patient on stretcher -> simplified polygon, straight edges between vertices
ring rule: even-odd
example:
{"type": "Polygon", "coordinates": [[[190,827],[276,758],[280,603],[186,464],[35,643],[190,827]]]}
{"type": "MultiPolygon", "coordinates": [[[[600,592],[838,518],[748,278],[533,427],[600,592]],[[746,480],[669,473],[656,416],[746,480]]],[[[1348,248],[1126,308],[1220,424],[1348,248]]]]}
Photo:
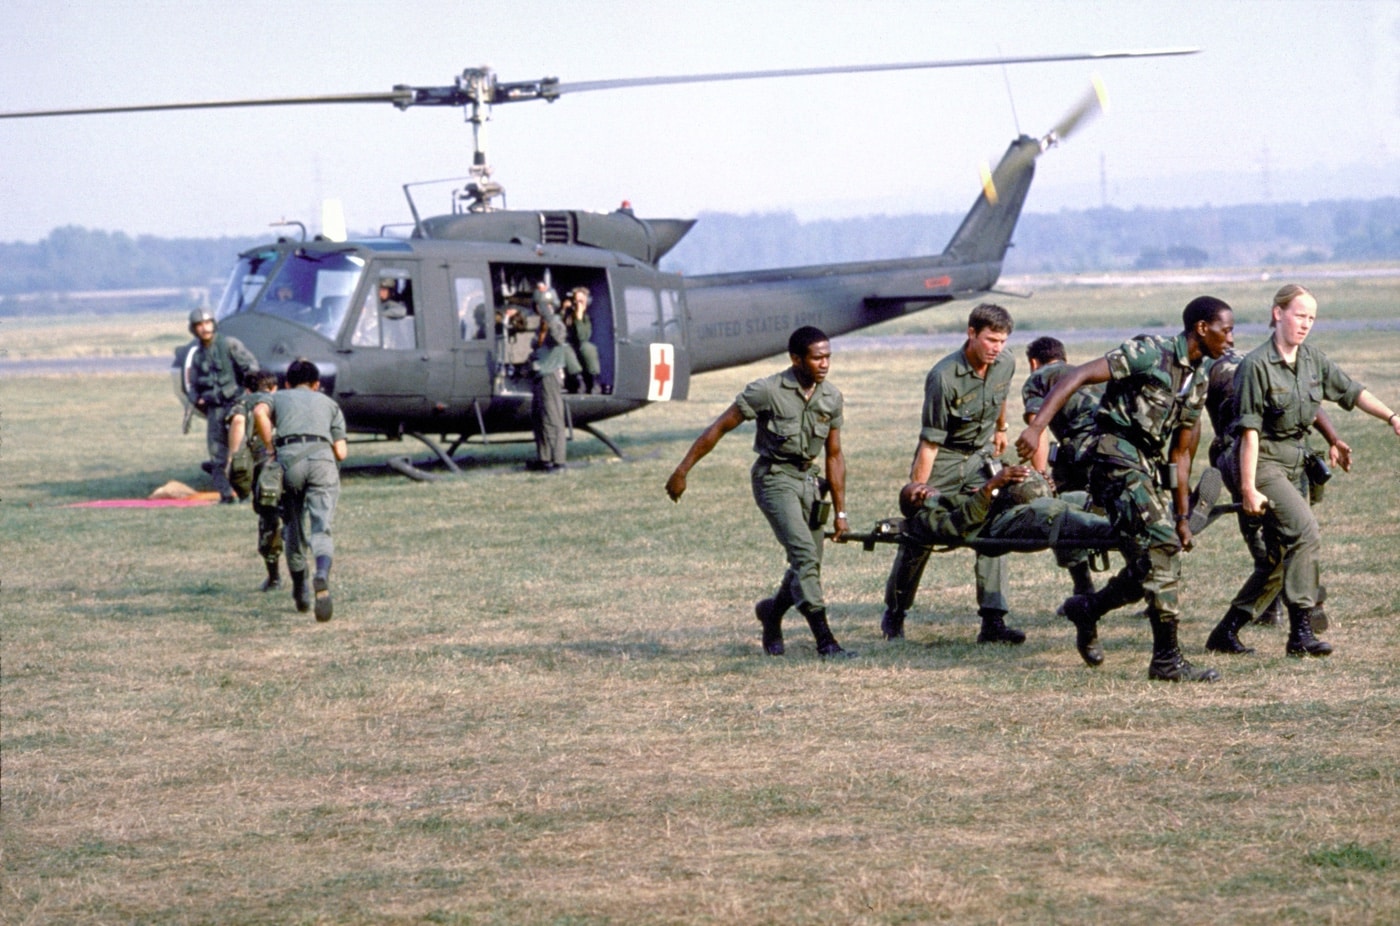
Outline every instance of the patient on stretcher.
{"type": "Polygon", "coordinates": [[[910,482],[900,490],[900,508],[905,517],[903,532],[906,539],[927,546],[962,546],[974,542],[985,556],[1001,552],[1032,552],[1059,547],[1103,549],[1115,546],[1115,537],[1108,520],[1058,498],[1020,491],[1019,485],[1040,478],[1029,466],[1010,466],[1002,469],[975,492],[948,497],[925,484],[910,482]],[[980,541],[1005,541],[1005,550],[997,551],[980,541]]]}

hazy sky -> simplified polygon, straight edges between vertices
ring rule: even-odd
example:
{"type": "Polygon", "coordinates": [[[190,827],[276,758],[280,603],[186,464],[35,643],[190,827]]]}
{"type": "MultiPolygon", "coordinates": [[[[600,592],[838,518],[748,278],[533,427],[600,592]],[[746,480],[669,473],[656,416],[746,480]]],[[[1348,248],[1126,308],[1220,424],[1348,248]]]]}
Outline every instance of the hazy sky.
{"type": "MultiPolygon", "coordinates": [[[[1206,201],[1305,201],[1336,196],[1400,195],[1400,0],[1290,0],[953,2],[778,0],[426,2],[7,0],[0,46],[0,110],[389,90],[394,84],[449,85],[464,67],[488,64],[506,81],[555,76],[566,82],[618,77],[1199,45],[1193,57],[813,78],[587,93],[496,108],[485,140],[512,208],[612,209],[625,197],[645,216],[693,216],[702,211],[795,211],[801,217],[964,210],[978,192],[978,164],[998,157],[1017,131],[1041,135],[1081,96],[1096,70],[1107,84],[1112,109],[1043,159],[1028,208],[1039,212],[1074,206],[1199,205],[1206,201]],[[1205,182],[1211,172],[1233,176],[1230,188],[1205,182]]],[[[470,132],[457,109],[376,105],[0,120],[0,241],[37,240],[60,224],[176,237],[260,233],[281,216],[315,223],[322,197],[341,198],[352,230],[408,220],[401,183],[463,175],[470,160],[470,132]]],[[[429,195],[428,212],[446,211],[446,195],[429,195]]]]}

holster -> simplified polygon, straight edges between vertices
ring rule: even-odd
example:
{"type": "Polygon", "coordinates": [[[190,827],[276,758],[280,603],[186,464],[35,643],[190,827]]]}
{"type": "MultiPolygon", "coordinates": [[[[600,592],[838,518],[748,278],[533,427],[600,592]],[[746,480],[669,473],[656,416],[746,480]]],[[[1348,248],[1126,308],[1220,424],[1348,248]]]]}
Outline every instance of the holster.
{"type": "Polygon", "coordinates": [[[827,498],[830,488],[829,482],[823,478],[818,478],[816,482],[817,486],[817,496],[809,513],[809,527],[814,530],[820,529],[826,524],[831,512],[831,503],[827,498]]]}

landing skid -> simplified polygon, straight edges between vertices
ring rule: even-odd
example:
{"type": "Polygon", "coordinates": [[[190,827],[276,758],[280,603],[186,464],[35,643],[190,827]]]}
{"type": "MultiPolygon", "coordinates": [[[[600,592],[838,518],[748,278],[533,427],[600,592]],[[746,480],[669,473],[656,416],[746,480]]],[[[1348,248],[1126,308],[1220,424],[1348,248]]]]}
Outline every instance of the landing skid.
{"type": "MultiPolygon", "coordinates": [[[[425,445],[448,471],[448,475],[459,475],[463,472],[454,457],[455,453],[464,442],[464,438],[460,438],[452,444],[450,450],[446,450],[436,441],[422,433],[405,431],[404,436],[413,438],[425,445]]],[[[389,459],[386,464],[396,472],[416,481],[435,481],[444,477],[440,474],[430,472],[420,468],[406,455],[389,459]]],[[[591,425],[582,425],[577,428],[603,443],[620,461],[626,458],[620,447],[609,437],[591,425]]]]}

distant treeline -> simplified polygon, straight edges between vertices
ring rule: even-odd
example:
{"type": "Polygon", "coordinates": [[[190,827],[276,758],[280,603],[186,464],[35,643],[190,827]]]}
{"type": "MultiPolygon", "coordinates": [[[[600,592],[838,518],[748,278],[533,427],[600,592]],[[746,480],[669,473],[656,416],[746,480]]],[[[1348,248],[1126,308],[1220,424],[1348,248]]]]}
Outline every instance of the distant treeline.
{"type": "MultiPolygon", "coordinates": [[[[1007,274],[1215,266],[1244,266],[1400,259],[1400,197],[1364,201],[1327,201],[1308,204],[1268,204],[1182,209],[1097,209],[1023,215],[1004,268],[1007,274]]],[[[91,310],[98,305],[132,308],[190,300],[189,293],[207,289],[215,299],[237,253],[260,242],[254,238],[167,239],[69,227],[56,229],[39,243],[0,243],[0,314],[32,314],[91,310]],[[64,294],[117,290],[148,290],[148,296],[113,300],[71,299],[64,294]]],[[[747,215],[704,213],[695,228],[662,264],[690,275],[737,270],[914,256],[941,252],[962,218],[961,214],[886,216],[800,222],[790,213],[747,215]]]]}
{"type": "MultiPolygon", "coordinates": [[[[1317,263],[1400,259],[1400,197],[1363,201],[1326,201],[1307,204],[1264,204],[1183,209],[1093,209],[1022,215],[1004,266],[1007,274],[1317,263]]],[[[883,216],[799,223],[791,213],[754,215],[702,214],[697,225],[668,258],[669,265],[690,275],[731,270],[939,254],[963,218],[962,214],[883,216]]]]}

